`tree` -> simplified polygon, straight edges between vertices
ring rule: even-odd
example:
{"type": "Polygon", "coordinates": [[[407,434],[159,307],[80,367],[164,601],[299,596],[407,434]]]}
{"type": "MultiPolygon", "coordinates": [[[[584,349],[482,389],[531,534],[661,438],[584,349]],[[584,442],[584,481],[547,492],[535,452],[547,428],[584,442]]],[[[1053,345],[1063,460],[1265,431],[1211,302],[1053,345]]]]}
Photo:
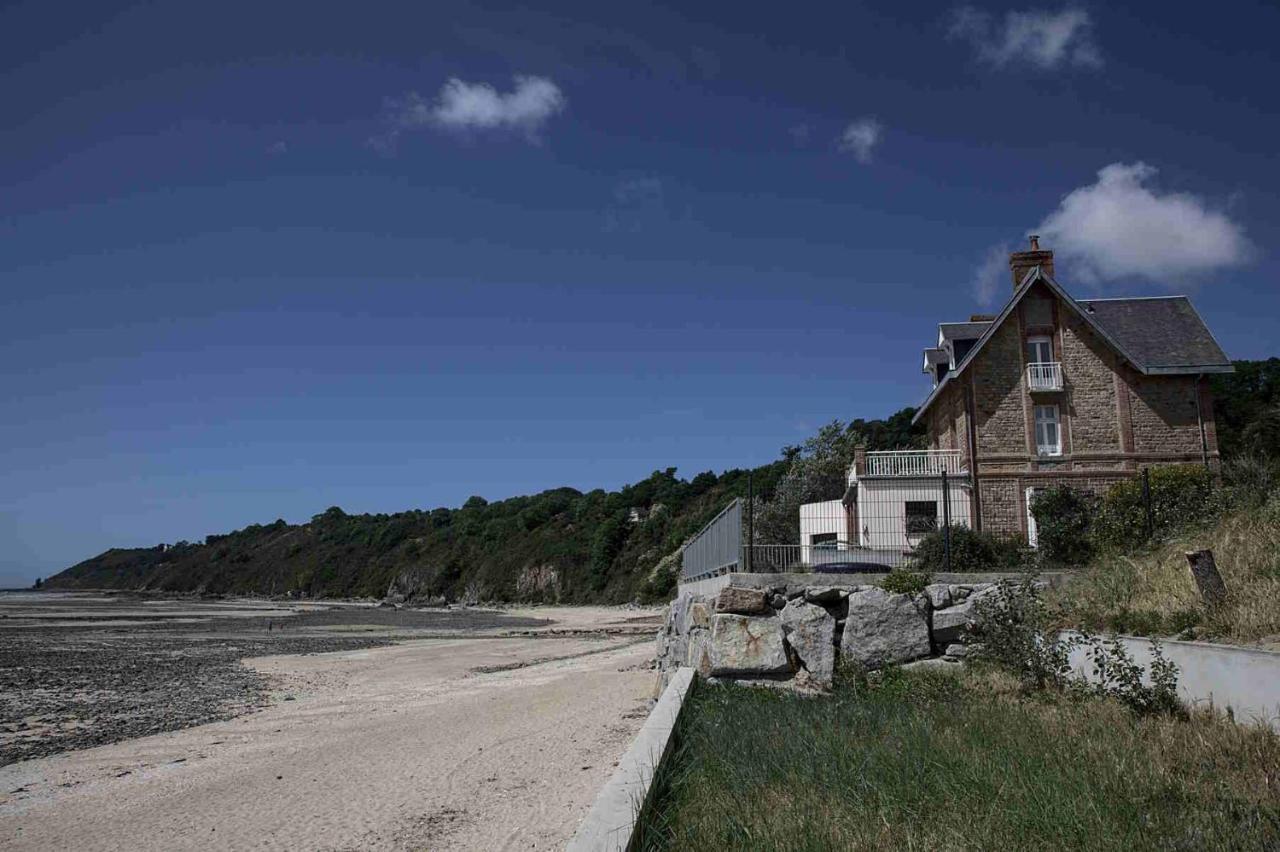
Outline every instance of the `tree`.
{"type": "Polygon", "coordinates": [[[43,580],[41,578],[37,577],[34,582],[34,589],[38,590],[42,588],[43,584],[43,580]]]}

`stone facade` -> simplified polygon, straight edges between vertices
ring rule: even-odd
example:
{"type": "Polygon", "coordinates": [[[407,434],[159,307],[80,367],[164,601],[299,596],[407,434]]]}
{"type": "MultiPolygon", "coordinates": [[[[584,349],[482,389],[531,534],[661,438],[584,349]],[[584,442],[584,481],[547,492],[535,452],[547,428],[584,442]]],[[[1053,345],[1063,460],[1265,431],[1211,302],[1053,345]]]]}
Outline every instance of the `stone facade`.
{"type": "Polygon", "coordinates": [[[691,666],[703,677],[729,680],[783,682],[806,688],[830,688],[838,659],[868,669],[932,658],[955,660],[963,653],[962,638],[976,614],[975,603],[995,589],[995,583],[933,584],[916,596],[889,593],[877,586],[854,585],[842,586],[820,585],[821,576],[809,581],[761,589],[729,585],[711,597],[683,592],[670,606],[657,638],[657,661],[660,674],[659,689],[679,666],[691,666]],[[762,601],[765,610],[750,615],[731,611],[755,606],[762,601]]]}
{"type": "Polygon", "coordinates": [[[1151,465],[1190,463],[1219,464],[1212,399],[1207,380],[1189,375],[1144,376],[1124,364],[1112,346],[1041,282],[1033,286],[963,373],[952,378],[931,406],[925,419],[930,448],[961,450],[976,481],[974,513],[984,531],[1027,535],[1026,489],[1062,484],[1099,492],[1151,465]],[[1028,337],[1049,337],[1054,359],[1062,365],[1063,390],[1031,392],[1026,381],[1028,337]],[[1042,457],[1037,449],[1033,408],[1038,405],[1058,406],[1061,454],[1042,457]]]}

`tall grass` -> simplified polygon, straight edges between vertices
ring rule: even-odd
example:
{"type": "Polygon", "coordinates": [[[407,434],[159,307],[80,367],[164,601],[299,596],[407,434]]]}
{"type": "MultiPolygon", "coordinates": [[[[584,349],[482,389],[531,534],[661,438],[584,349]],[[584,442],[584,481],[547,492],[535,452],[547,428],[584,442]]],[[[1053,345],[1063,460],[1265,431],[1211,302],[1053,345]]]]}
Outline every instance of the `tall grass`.
{"type": "Polygon", "coordinates": [[[833,695],[815,698],[727,685],[697,685],[677,729],[678,743],[663,773],[652,805],[642,817],[642,850],[1010,849],[1148,849],[1275,848],[1280,840],[1280,740],[1272,733],[1206,718],[1190,723],[1165,717],[1138,718],[1110,700],[1057,698],[1020,699],[1014,680],[996,673],[968,672],[962,675],[889,672],[876,685],[841,685],[833,695]]]}
{"type": "Polygon", "coordinates": [[[1137,554],[1101,556],[1050,596],[1050,604],[1058,609],[1062,625],[1145,635],[1182,635],[1186,637],[1248,643],[1280,640],[1280,495],[1269,500],[1239,501],[1215,523],[1191,526],[1163,543],[1137,554]],[[1210,609],[1202,602],[1188,568],[1185,551],[1211,548],[1229,594],[1224,605],[1210,609]]]}

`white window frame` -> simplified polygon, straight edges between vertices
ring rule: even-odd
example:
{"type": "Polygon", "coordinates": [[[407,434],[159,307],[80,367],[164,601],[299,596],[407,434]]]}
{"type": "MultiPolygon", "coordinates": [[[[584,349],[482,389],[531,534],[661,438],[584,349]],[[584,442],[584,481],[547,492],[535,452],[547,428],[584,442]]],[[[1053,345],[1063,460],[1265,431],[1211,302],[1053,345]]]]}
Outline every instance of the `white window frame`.
{"type": "Polygon", "coordinates": [[[1039,488],[1037,487],[1029,487],[1025,489],[1025,499],[1027,523],[1027,538],[1028,546],[1032,548],[1038,548],[1038,528],[1032,510],[1032,505],[1039,488]]]}
{"type": "Polygon", "coordinates": [[[1053,344],[1051,336],[1032,336],[1027,339],[1027,352],[1029,364],[1040,364],[1053,363],[1053,344]],[[1045,347],[1048,357],[1043,359],[1034,359],[1030,356],[1042,345],[1045,347]]]}
{"type": "Polygon", "coordinates": [[[1033,412],[1034,432],[1037,454],[1041,456],[1062,456],[1062,427],[1059,406],[1052,405],[1035,405],[1033,412]],[[1056,443],[1048,442],[1047,427],[1044,431],[1045,435],[1042,439],[1042,425],[1053,424],[1056,443]]]}

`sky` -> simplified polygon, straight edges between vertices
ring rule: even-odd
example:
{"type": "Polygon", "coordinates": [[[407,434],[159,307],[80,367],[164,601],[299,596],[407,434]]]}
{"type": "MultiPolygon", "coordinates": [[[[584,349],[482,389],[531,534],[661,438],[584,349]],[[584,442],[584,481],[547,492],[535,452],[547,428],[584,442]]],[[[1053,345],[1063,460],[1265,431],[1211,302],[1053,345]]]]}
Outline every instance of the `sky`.
{"type": "Polygon", "coordinates": [[[1010,292],[1006,254],[1035,232],[1056,252],[1056,277],[1076,296],[1188,294],[1232,358],[1278,355],[1280,304],[1275,247],[1280,230],[1279,8],[1273,3],[1066,5],[591,3],[548,4],[240,2],[217,3],[18,3],[0,9],[0,587],[26,584],[112,546],[150,546],[278,519],[301,523],[332,504],[357,513],[459,505],[472,493],[495,499],[561,486],[614,488],[674,465],[682,475],[765,463],[833,418],[879,417],[921,401],[930,387],[918,364],[939,322],[997,310],[1010,292]]]}

